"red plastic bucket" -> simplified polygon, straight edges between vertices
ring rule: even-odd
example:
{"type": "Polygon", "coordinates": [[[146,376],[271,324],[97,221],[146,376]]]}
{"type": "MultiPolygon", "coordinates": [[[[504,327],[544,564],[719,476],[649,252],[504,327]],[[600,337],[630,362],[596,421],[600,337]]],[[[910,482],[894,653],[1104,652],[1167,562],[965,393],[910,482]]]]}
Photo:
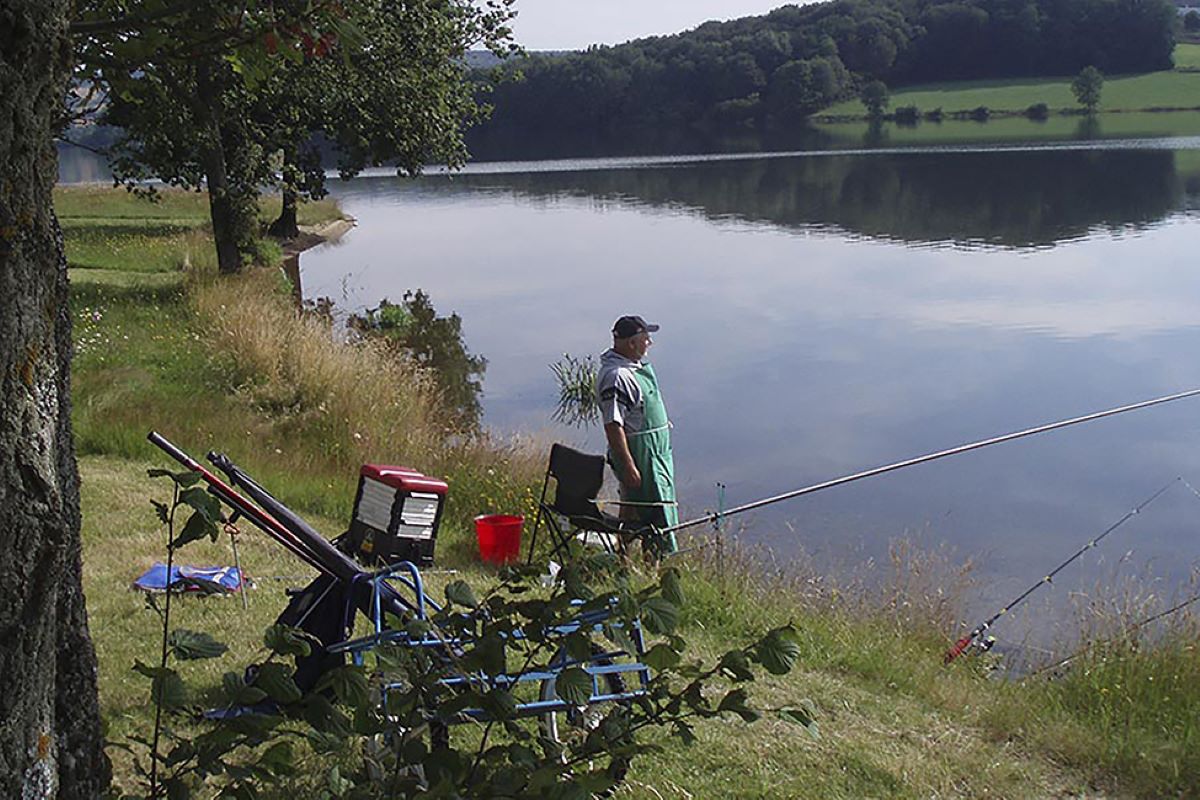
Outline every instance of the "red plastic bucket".
{"type": "Polygon", "coordinates": [[[517,515],[482,515],[475,518],[475,525],[481,558],[485,561],[500,564],[515,561],[519,557],[523,516],[517,515]]]}

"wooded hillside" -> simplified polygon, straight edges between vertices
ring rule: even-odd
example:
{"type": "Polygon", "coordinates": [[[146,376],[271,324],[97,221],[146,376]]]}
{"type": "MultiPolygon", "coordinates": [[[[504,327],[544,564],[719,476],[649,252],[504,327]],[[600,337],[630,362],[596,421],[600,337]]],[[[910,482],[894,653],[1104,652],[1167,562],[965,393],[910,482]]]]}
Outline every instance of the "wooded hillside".
{"type": "Polygon", "coordinates": [[[952,3],[923,0],[836,0],[807,6],[785,5],[766,15],[704,24],[688,32],[557,56],[535,55],[510,64],[505,69],[519,70],[524,79],[502,85],[491,98],[496,113],[483,132],[572,133],[614,132],[682,125],[717,128],[794,122],[856,92],[865,81],[879,79],[893,87],[916,82],[1040,75],[1066,75],[1092,64],[1108,75],[1170,68],[1177,14],[1170,0],[958,0],[952,3]]]}

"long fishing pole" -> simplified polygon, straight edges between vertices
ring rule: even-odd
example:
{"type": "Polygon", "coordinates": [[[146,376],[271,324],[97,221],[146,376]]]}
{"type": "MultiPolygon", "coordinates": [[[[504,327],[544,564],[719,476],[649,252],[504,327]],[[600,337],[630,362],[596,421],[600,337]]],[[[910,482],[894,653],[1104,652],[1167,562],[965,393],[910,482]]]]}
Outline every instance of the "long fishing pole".
{"type": "Polygon", "coordinates": [[[935,452],[841,477],[756,501],[717,513],[712,513],[662,529],[661,533],[670,533],[707,523],[783,501],[889,472],[1002,443],[1106,417],[1200,395],[1200,388],[1182,392],[1055,422],[935,452]]]}
{"type": "Polygon", "coordinates": [[[1032,585],[1013,600],[956,642],[945,654],[944,663],[948,664],[964,652],[974,641],[991,627],[997,620],[1023,601],[1041,586],[1051,583],[1057,574],[1089,550],[1095,547],[1106,537],[1122,526],[1126,522],[1156,500],[1182,478],[1174,478],[1139,504],[1127,512],[1098,536],[1088,542],[1041,579],[1032,585]]]}
{"type": "MultiPolygon", "coordinates": [[[[1126,636],[1158,620],[1172,615],[1190,606],[1200,600],[1200,593],[1197,593],[1169,608],[1127,626],[1124,632],[1126,636]]],[[[1097,642],[1090,642],[1067,657],[1048,665],[1041,667],[1029,674],[1026,678],[1033,678],[1052,670],[1062,667],[1074,660],[1091,648],[1097,642]]]]}

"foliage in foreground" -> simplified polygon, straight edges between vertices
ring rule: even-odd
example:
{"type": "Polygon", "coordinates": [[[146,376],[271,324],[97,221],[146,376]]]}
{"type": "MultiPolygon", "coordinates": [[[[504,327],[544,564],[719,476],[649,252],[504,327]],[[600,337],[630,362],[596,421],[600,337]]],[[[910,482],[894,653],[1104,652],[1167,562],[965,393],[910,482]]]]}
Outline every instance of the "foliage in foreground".
{"type": "MultiPolygon", "coordinates": [[[[616,555],[581,555],[562,569],[549,592],[537,592],[538,572],[528,567],[504,570],[500,582],[480,597],[461,579],[446,586],[446,605],[431,615],[388,619],[388,628],[403,638],[373,641],[364,664],[337,667],[325,673],[310,693],[302,693],[285,658],[309,655],[319,643],[304,631],[276,624],[263,637],[269,657],[243,674],[226,672],[220,691],[224,717],[207,724],[188,696],[194,696],[173,663],[222,656],[226,646],[201,632],[170,628],[170,591],[160,613],[164,627],[159,665],[135,664],[135,671],[149,679],[156,724],[150,737],[139,736],[121,747],[146,754],[136,765],[144,785],[118,796],[182,799],[217,790],[219,798],[255,798],[260,788],[290,775],[299,746],[339,758],[320,791],[323,798],[470,797],[577,798],[610,791],[624,778],[631,760],[660,749],[645,734],[659,730],[691,744],[696,721],[730,714],[750,723],[759,718],[746,686],[759,674],[787,675],[801,654],[797,629],[781,626],[705,665],[687,656],[687,643],[676,630],[684,599],[678,570],[667,568],[644,587],[616,555]],[[604,664],[638,650],[633,640],[643,632],[656,637],[643,662],[654,671],[648,681],[626,686],[615,676],[597,678],[607,692],[633,695],[598,714],[588,702],[596,689],[583,664],[604,664]],[[546,669],[548,663],[554,677],[540,680],[541,700],[562,699],[569,707],[560,723],[546,720],[535,730],[517,720],[523,676],[546,669]],[[472,736],[450,736],[450,724],[471,722],[472,736]],[[577,623],[583,615],[601,615],[596,625],[577,623]]],[[[178,548],[207,537],[216,539],[223,516],[218,502],[199,486],[198,473],[150,472],[174,483],[172,504],[153,503],[168,535],[168,570],[178,548]],[[181,527],[176,518],[191,512],[181,527]]],[[[804,701],[772,710],[817,736],[814,704],[804,701]]]]}

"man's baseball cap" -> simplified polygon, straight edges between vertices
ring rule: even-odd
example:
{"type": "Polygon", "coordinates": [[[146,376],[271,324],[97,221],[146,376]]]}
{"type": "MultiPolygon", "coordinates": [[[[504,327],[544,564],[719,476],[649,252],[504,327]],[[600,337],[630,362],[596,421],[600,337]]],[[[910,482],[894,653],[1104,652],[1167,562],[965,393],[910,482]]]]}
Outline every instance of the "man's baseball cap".
{"type": "Polygon", "coordinates": [[[620,317],[615,323],[612,330],[615,337],[621,339],[628,338],[643,332],[651,333],[656,332],[660,329],[660,325],[647,323],[642,317],[634,315],[620,317]]]}

